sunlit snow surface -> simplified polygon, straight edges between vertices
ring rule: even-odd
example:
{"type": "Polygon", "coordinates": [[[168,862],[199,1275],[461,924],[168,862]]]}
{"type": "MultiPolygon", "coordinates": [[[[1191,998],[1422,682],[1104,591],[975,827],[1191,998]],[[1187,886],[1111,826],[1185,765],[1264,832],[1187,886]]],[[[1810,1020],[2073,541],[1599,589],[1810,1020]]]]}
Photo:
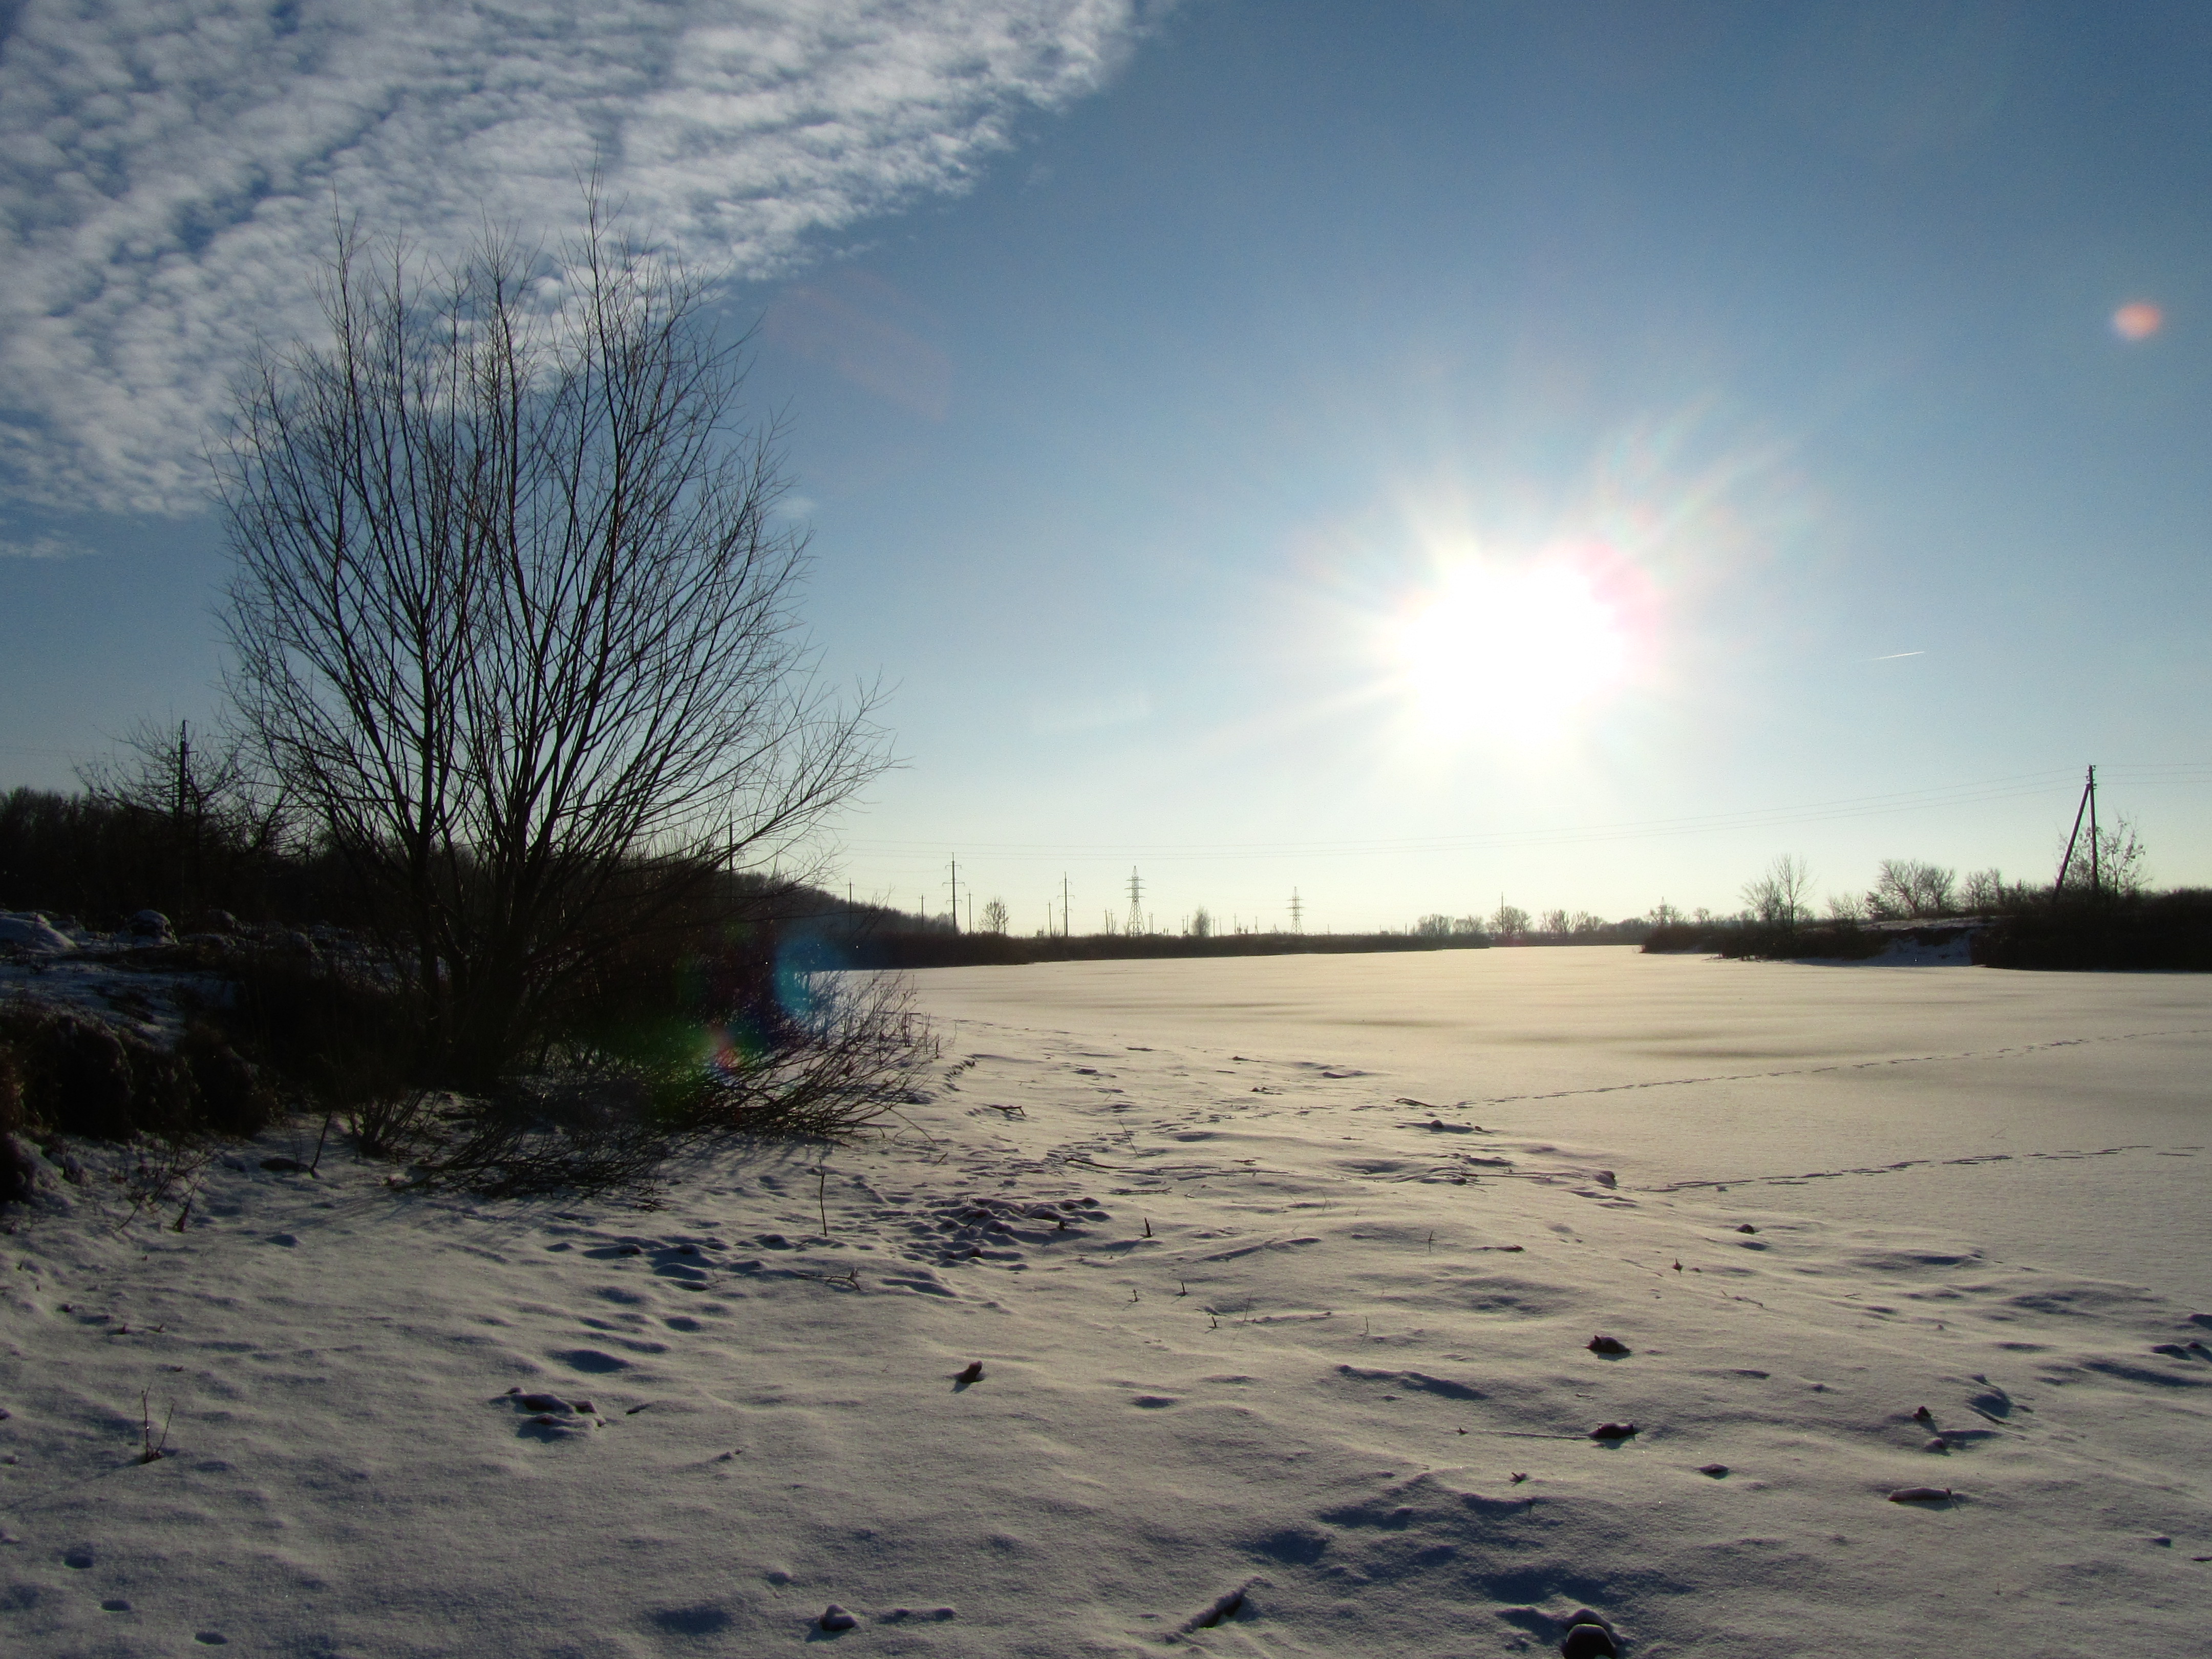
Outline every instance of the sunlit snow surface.
{"type": "Polygon", "coordinates": [[[1627,1655],[2124,1655],[2194,1650],[2212,1573],[2212,1356],[2201,1142],[2212,982],[2179,978],[1725,964],[1610,951],[1536,951],[955,971],[921,976],[950,1042],[935,1081],[893,1139],[843,1149],[734,1154],[679,1174],[659,1211],[387,1195],[383,1169],[328,1156],[319,1181],[258,1164],[312,1148],[272,1136],[208,1176],[181,1234],[98,1197],[101,1173],[8,1237],[0,1487],[0,1648],[27,1654],[574,1655],[938,1654],[1467,1655],[1556,1651],[1564,1615],[1588,1605],[1614,1621],[1627,1655]],[[142,1392],[156,1434],[173,1406],[168,1456],[140,1464],[142,1392]],[[2150,1241],[2137,1273],[2096,1254],[2100,1236],[2150,1241]],[[1887,1501],[1911,1486],[1956,1493],[1932,1504],[1887,1501]]]}

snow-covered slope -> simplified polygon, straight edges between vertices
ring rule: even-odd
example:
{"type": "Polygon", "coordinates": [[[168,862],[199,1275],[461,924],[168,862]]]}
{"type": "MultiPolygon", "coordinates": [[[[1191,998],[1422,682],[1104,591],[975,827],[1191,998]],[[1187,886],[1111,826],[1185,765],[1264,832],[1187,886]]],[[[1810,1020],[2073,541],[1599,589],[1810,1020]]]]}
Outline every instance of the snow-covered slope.
{"type": "MultiPolygon", "coordinates": [[[[930,1101],[866,1146],[739,1150],[677,1173],[659,1210],[391,1193],[384,1169],[326,1154],[320,1179],[258,1164],[312,1149],[278,1137],[208,1171],[180,1233],[173,1206],[126,1224],[100,1168],[5,1238],[0,1503],[0,1648],[32,1655],[755,1655],[829,1647],[850,1655],[1456,1655],[1556,1651],[1565,1615],[1595,1607],[1632,1656],[2148,1655],[2199,1646],[2212,1559],[2212,1317],[2146,1288],[1996,1259],[1953,1217],[1912,1227],[1806,1213],[1790,1188],[1677,1187],[1673,1171],[1543,1133],[1543,1105],[1464,1105],[1419,1090],[1353,1040],[1206,1042],[1170,1018],[1107,1041],[1059,1005],[1025,1019],[956,976],[926,976],[925,994],[958,1028],[930,1101]]],[[[1621,1056],[1598,1045],[1585,1080],[1611,1087],[1621,1056]]]]}

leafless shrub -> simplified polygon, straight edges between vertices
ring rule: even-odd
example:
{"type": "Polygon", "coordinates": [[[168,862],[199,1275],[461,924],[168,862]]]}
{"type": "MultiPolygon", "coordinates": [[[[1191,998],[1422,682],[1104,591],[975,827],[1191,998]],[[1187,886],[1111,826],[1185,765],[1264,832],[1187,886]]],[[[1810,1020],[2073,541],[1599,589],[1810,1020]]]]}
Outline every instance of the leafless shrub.
{"type": "Polygon", "coordinates": [[[817,974],[794,976],[784,987],[789,1041],[749,1055],[742,1047],[726,1047],[678,1097],[681,1119],[692,1132],[736,1131],[744,1133],[842,1139],[891,1112],[911,1094],[921,1071],[939,1055],[939,1047],[926,1019],[915,1008],[910,984],[896,975],[817,974]]]}
{"type": "Polygon", "coordinates": [[[168,1455],[168,1435],[175,1408],[173,1401],[169,1405],[158,1440],[151,1426],[150,1408],[150,1389],[142,1391],[142,1443],[137,1462],[143,1465],[159,1461],[168,1455]]]}
{"type": "Polygon", "coordinates": [[[131,1207],[115,1230],[120,1233],[142,1215],[165,1209],[171,1200],[182,1196],[176,1227],[181,1232],[197,1193],[200,1174],[216,1154],[215,1145],[200,1137],[181,1134],[144,1138],[134,1145],[132,1163],[115,1174],[131,1207]]]}
{"type": "Polygon", "coordinates": [[[403,1158],[421,1149],[429,1140],[434,1116],[432,1091],[418,1089],[407,1089],[362,1097],[342,1114],[345,1131],[362,1156],[375,1158],[403,1158]]]}
{"type": "MultiPolygon", "coordinates": [[[[913,1008],[911,988],[894,975],[787,975],[776,1016],[733,1012],[717,1022],[682,1022],[569,1046],[556,1055],[557,1069],[510,1083],[495,1097],[440,1111],[427,1096],[397,1103],[373,1146],[379,1155],[405,1158],[422,1181],[498,1195],[647,1190],[668,1161],[737,1135],[841,1140],[896,1111],[940,1049],[925,1019],[913,1008]]],[[[356,1130],[365,1151],[373,1142],[356,1130]]]]}
{"type": "Polygon", "coordinates": [[[36,1191],[36,1166],[28,1146],[20,1137],[27,1127],[21,1073],[12,1046],[0,1041],[0,1203],[27,1201],[36,1191]]]}

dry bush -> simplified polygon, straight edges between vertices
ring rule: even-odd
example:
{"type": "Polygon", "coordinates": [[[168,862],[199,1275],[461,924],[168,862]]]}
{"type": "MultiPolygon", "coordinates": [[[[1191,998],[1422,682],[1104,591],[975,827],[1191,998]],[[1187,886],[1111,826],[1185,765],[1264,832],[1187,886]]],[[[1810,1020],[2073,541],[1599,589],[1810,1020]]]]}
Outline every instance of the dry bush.
{"type": "Polygon", "coordinates": [[[35,1191],[36,1173],[30,1151],[20,1137],[26,1127],[21,1078],[12,1046],[0,1042],[0,1203],[27,1201],[35,1191]]]}
{"type": "Polygon", "coordinates": [[[175,1048],[163,1047],[130,1030],[73,1010],[18,1006],[0,1016],[0,1042],[11,1051],[20,1112],[27,1128],[118,1142],[140,1135],[250,1135],[266,1127],[276,1115],[276,1095],[258,1071],[233,1048],[223,1032],[204,1021],[193,1022],[175,1048]]]}
{"type": "Polygon", "coordinates": [[[242,1048],[285,1079],[293,1088],[322,1109],[348,1114],[382,1110],[412,1091],[420,1041],[420,1022],[410,995],[376,971],[374,961],[339,964],[318,957],[295,940],[277,942],[235,955],[226,965],[234,989],[223,1021],[242,1048]]]}
{"type": "Polygon", "coordinates": [[[914,1005],[911,985],[899,975],[823,974],[783,975],[784,1042],[755,1050],[728,1041],[677,1097],[684,1122],[695,1133],[722,1132],[841,1139],[887,1115],[912,1093],[919,1074],[939,1053],[939,1043],[914,1005]]]}
{"type": "Polygon", "coordinates": [[[605,1030],[568,1043],[547,1071],[512,1082],[494,1097],[476,1100],[418,1095],[389,1109],[373,1131],[386,1154],[405,1157],[422,1180],[502,1196],[561,1190],[589,1193],[646,1190],[668,1160],[735,1135],[841,1139],[876,1121],[910,1097],[919,1074],[940,1052],[904,981],[894,976],[784,974],[772,1006],[750,1000],[718,1008],[719,1018],[666,1017],[605,1030]]]}

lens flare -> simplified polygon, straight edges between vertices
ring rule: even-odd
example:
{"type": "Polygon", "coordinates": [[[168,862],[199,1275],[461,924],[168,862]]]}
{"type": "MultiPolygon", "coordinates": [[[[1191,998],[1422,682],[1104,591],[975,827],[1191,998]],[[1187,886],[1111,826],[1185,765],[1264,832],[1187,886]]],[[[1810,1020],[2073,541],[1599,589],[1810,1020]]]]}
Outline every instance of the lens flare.
{"type": "Polygon", "coordinates": [[[2156,304],[2138,301],[2122,305],[2112,314],[2111,324],[2114,332],[2121,338],[2132,343],[2148,339],[2160,331],[2164,323],[2163,312],[2156,304]]]}

